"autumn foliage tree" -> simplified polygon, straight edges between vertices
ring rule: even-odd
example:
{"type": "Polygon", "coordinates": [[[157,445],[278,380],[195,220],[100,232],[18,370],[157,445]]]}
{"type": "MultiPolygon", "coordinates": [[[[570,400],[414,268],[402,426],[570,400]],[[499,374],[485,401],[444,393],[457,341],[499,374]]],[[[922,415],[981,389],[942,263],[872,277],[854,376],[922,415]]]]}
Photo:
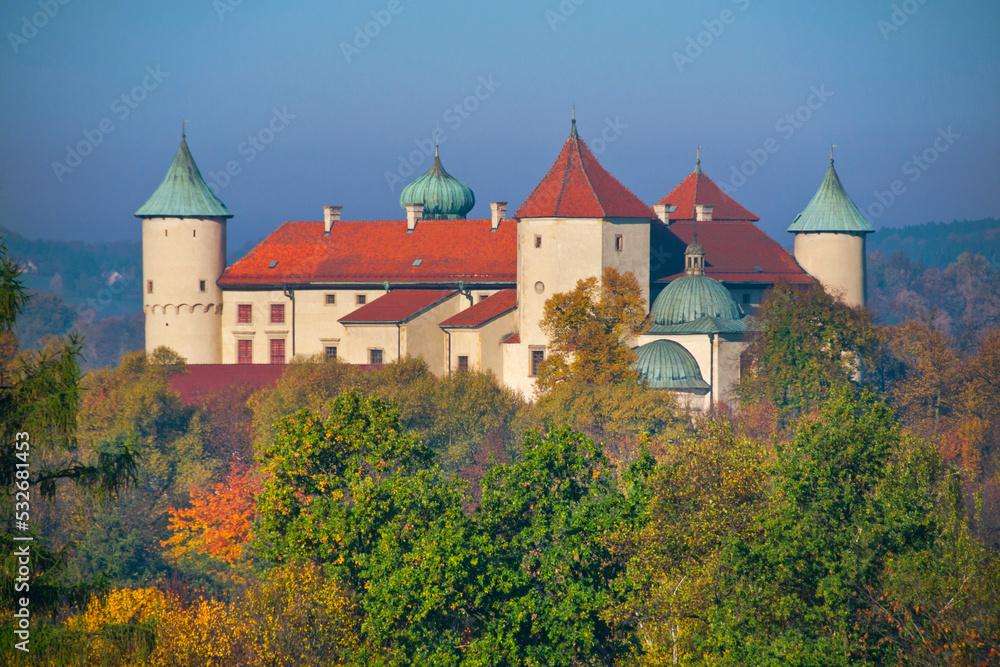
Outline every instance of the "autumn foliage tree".
{"type": "Polygon", "coordinates": [[[631,272],[620,273],[614,268],[606,267],[600,278],[594,277],[579,280],[572,291],[554,294],[545,304],[541,328],[550,340],[550,352],[539,368],[538,384],[544,394],[571,379],[592,385],[634,381],[639,377],[634,368],[634,354],[626,341],[644,330],[647,325],[647,307],[638,281],[631,272]]]}

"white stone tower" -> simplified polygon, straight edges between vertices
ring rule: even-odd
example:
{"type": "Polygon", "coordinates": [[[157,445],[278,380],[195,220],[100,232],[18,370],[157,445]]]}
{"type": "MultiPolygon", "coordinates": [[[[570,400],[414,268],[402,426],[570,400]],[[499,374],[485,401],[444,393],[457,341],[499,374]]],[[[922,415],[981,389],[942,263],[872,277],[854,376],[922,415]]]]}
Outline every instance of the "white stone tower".
{"type": "Polygon", "coordinates": [[[519,350],[505,350],[505,354],[515,354],[517,358],[505,362],[512,378],[520,378],[519,389],[528,397],[533,393],[537,362],[547,356],[548,340],[539,327],[545,302],[556,293],[574,290],[578,279],[594,276],[600,278],[605,267],[635,274],[648,307],[651,209],[604,169],[578,135],[574,117],[570,134],[553,166],[514,215],[518,222],[517,276],[519,350]]]}
{"type": "Polygon", "coordinates": [[[226,221],[234,215],[211,191],[200,174],[186,143],[186,135],[182,133],[182,141],[164,180],[148,200],[135,214],[142,222],[143,274],[143,302],[145,317],[145,345],[147,353],[162,345],[171,348],[192,364],[221,364],[222,294],[217,282],[226,265],[226,221]]]}
{"type": "Polygon", "coordinates": [[[787,231],[795,234],[794,255],[801,267],[818,280],[827,292],[853,307],[866,305],[866,235],[875,230],[846,193],[835,170],[831,151],[830,166],[819,189],[807,206],[794,220],[787,231]]]}

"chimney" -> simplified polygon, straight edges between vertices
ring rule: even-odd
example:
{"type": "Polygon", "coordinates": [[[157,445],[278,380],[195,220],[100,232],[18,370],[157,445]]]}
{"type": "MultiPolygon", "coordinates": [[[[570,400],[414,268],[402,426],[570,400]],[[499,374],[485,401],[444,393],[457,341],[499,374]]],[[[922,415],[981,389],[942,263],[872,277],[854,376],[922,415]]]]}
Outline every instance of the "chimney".
{"type": "Polygon", "coordinates": [[[323,206],[324,216],[324,235],[329,235],[333,224],[340,221],[341,212],[343,207],[341,206],[323,206]]]}
{"type": "Polygon", "coordinates": [[[409,234],[414,230],[418,220],[422,219],[424,204],[416,203],[407,203],[405,206],[407,217],[407,230],[409,234]]]}
{"type": "Polygon", "coordinates": [[[710,205],[695,205],[696,215],[696,221],[703,222],[712,221],[714,206],[710,205]]]}
{"type": "Polygon", "coordinates": [[[670,224],[669,217],[669,204],[654,204],[652,207],[655,214],[658,219],[665,224],[668,225],[670,224]]]}
{"type": "Polygon", "coordinates": [[[506,216],[507,202],[491,202],[490,204],[492,221],[491,226],[491,230],[495,231],[498,227],[500,223],[506,216]]]}

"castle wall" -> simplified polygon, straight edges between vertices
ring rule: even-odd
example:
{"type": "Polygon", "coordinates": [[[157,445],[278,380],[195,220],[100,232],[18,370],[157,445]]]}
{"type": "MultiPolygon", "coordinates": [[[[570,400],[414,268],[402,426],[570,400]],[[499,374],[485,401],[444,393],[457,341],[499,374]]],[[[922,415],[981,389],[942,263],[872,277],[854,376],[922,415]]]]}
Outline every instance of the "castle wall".
{"type": "Polygon", "coordinates": [[[192,364],[222,363],[222,324],[223,300],[221,291],[216,282],[225,267],[226,218],[143,218],[142,222],[143,282],[143,307],[145,315],[145,343],[147,353],[162,345],[171,348],[192,364]]]}
{"type": "Polygon", "coordinates": [[[818,280],[827,292],[847,305],[854,307],[866,305],[866,270],[865,233],[812,233],[800,232],[795,234],[794,255],[801,267],[818,280]]]}

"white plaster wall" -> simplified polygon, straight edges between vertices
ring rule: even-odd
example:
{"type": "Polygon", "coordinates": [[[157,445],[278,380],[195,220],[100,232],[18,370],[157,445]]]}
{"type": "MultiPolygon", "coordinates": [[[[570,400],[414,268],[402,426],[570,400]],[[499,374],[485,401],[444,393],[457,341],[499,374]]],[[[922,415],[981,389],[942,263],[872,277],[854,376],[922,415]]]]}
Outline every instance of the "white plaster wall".
{"type": "Polygon", "coordinates": [[[439,377],[447,373],[445,353],[446,341],[444,331],[437,325],[470,305],[465,295],[456,294],[445,301],[403,325],[404,337],[403,354],[415,357],[421,357],[426,361],[431,372],[439,377]]]}
{"type": "Polygon", "coordinates": [[[505,367],[503,349],[508,346],[500,344],[502,339],[515,330],[516,324],[516,310],[492,321],[479,328],[471,329],[451,329],[451,370],[458,370],[458,356],[468,356],[470,370],[484,372],[488,370],[493,372],[500,383],[504,382],[505,367]]]}
{"type": "Polygon", "coordinates": [[[866,302],[866,275],[865,234],[835,233],[795,233],[794,252],[795,258],[802,267],[820,282],[828,293],[850,306],[864,306],[866,302]]]}
{"type": "Polygon", "coordinates": [[[635,276],[641,288],[646,310],[650,308],[650,225],[648,220],[638,221],[634,219],[612,219],[602,227],[602,261],[603,267],[615,268],[621,273],[630,272],[635,276]],[[615,237],[622,234],[623,246],[620,252],[616,248],[615,237]]]}
{"type": "Polygon", "coordinates": [[[142,223],[143,279],[142,283],[147,353],[164,344],[193,364],[220,363],[222,359],[221,327],[222,295],[217,282],[225,266],[226,218],[143,218],[142,223]],[[205,291],[200,290],[200,281],[205,281],[205,291]],[[152,293],[147,287],[152,280],[152,293]]]}

